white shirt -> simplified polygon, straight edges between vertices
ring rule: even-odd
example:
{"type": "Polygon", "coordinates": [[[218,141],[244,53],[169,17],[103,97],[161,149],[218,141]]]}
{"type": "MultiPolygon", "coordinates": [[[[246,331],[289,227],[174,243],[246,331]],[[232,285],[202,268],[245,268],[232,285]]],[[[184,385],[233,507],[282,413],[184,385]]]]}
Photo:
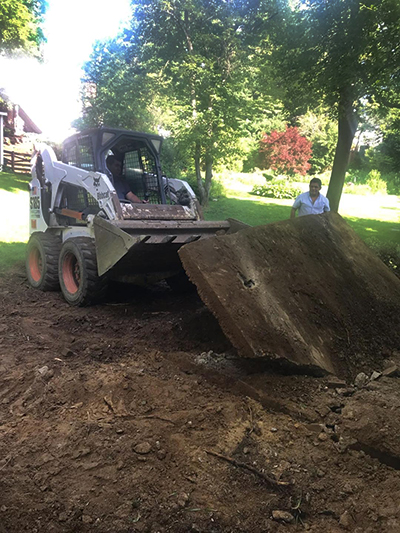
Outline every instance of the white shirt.
{"type": "Polygon", "coordinates": [[[301,216],[313,214],[320,214],[324,212],[330,211],[329,200],[324,196],[320,193],[313,203],[309,192],[306,192],[299,195],[296,199],[292,207],[295,209],[298,209],[298,216],[301,216]]]}

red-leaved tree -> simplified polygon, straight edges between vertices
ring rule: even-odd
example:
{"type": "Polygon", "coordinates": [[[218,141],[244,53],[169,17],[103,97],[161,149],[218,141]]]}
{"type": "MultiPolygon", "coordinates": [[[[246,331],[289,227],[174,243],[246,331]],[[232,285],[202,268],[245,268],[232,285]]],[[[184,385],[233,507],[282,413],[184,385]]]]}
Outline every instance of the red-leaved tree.
{"type": "Polygon", "coordinates": [[[285,131],[281,132],[274,130],[269,134],[264,133],[260,145],[260,150],[261,168],[267,169],[271,169],[285,175],[297,175],[295,174],[305,175],[311,166],[309,160],[312,154],[312,143],[300,134],[297,127],[286,127],[285,131]]]}

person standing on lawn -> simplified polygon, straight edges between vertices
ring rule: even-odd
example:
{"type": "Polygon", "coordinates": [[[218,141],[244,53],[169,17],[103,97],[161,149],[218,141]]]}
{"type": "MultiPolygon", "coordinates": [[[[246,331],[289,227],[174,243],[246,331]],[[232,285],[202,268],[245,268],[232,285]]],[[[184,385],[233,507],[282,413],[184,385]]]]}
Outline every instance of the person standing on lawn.
{"type": "Polygon", "coordinates": [[[329,200],[323,195],[320,192],[322,185],[320,178],[312,178],[309,184],[309,191],[301,194],[296,198],[292,207],[290,215],[290,219],[294,219],[296,215],[296,211],[298,210],[298,216],[302,216],[314,214],[321,214],[330,210],[329,200]]]}

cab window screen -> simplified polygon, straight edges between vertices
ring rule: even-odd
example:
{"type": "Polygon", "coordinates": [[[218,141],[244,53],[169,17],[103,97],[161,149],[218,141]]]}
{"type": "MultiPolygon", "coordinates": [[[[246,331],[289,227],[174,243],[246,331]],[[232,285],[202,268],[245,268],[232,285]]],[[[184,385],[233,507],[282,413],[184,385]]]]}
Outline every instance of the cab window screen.
{"type": "Polygon", "coordinates": [[[136,149],[125,153],[124,166],[123,172],[132,190],[139,198],[148,200],[151,203],[161,203],[158,185],[155,163],[154,159],[151,153],[146,147],[136,149]]]}
{"type": "Polygon", "coordinates": [[[78,166],[76,145],[71,145],[67,148],[66,153],[66,160],[67,164],[73,166],[78,166]]]}
{"type": "Polygon", "coordinates": [[[92,142],[91,137],[87,136],[79,139],[79,144],[78,142],[79,150],[79,167],[86,170],[94,170],[94,160],[93,155],[92,142]]]}

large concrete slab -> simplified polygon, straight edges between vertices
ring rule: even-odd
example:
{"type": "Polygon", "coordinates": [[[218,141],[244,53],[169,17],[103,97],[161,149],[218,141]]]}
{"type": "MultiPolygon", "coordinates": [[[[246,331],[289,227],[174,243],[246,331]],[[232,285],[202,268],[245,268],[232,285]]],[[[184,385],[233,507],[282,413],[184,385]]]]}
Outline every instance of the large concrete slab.
{"type": "Polygon", "coordinates": [[[379,368],[384,358],[390,356],[391,350],[400,349],[400,281],[363,242],[338,214],[330,213],[324,215],[308,216],[243,230],[235,234],[207,239],[186,245],[179,252],[182,263],[191,280],[195,283],[202,299],[219,320],[221,327],[242,356],[252,358],[264,357],[274,360],[287,360],[296,365],[310,367],[345,376],[369,367],[379,368]]]}

